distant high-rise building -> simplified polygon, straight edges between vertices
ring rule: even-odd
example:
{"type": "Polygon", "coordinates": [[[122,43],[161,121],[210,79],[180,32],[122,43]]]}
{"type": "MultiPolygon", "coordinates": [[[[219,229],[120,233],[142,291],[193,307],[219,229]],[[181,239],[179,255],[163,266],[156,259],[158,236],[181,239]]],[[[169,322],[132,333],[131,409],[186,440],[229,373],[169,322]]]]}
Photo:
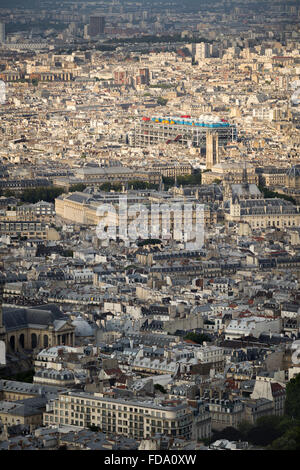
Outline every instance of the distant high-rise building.
{"type": "Polygon", "coordinates": [[[121,69],[119,69],[114,71],[114,83],[117,85],[125,85],[129,84],[130,80],[130,77],[128,71],[121,69]]]}
{"type": "Polygon", "coordinates": [[[210,57],[209,45],[207,43],[201,42],[203,43],[197,43],[195,49],[195,59],[204,59],[210,57]]]}
{"type": "Polygon", "coordinates": [[[147,68],[141,68],[140,70],[139,68],[139,72],[140,82],[142,84],[147,84],[147,86],[150,82],[150,76],[149,69],[147,68]]]}
{"type": "Polygon", "coordinates": [[[91,16],[90,19],[89,29],[89,33],[90,37],[94,37],[99,35],[104,34],[105,22],[105,18],[101,16],[91,16]]]}
{"type": "Polygon", "coordinates": [[[84,25],[84,34],[83,32],[84,39],[89,39],[90,35],[89,37],[89,25],[87,24],[88,25],[84,25]]]}
{"type": "Polygon", "coordinates": [[[195,60],[204,59],[210,57],[211,55],[210,45],[206,43],[202,42],[200,43],[192,43],[187,45],[187,47],[190,51],[192,56],[195,60]]]}
{"type": "Polygon", "coordinates": [[[5,43],[5,25],[4,23],[0,23],[0,43],[5,43]]]}

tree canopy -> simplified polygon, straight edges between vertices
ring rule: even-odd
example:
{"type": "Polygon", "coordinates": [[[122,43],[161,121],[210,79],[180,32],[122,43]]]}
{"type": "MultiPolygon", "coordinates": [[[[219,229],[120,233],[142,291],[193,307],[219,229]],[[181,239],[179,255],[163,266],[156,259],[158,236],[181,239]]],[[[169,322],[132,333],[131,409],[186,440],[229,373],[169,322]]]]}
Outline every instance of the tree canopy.
{"type": "Polygon", "coordinates": [[[286,392],[285,411],[286,415],[294,419],[300,419],[300,374],[298,374],[288,382],[286,386],[286,392]]]}
{"type": "Polygon", "coordinates": [[[189,332],[184,336],[184,340],[191,340],[195,342],[196,343],[201,344],[205,341],[210,341],[210,337],[207,335],[203,333],[199,333],[189,332]]]}

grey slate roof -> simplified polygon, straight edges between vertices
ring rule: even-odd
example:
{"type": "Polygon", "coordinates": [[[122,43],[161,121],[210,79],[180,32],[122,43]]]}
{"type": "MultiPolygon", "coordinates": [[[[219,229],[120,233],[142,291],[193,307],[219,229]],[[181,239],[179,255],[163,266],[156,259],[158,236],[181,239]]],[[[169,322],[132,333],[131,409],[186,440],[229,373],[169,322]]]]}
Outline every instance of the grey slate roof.
{"type": "Polygon", "coordinates": [[[7,331],[14,330],[22,327],[26,327],[30,324],[41,325],[47,326],[51,324],[56,320],[62,320],[66,319],[65,317],[57,306],[49,304],[50,305],[41,306],[30,308],[3,307],[3,323],[7,331]]]}

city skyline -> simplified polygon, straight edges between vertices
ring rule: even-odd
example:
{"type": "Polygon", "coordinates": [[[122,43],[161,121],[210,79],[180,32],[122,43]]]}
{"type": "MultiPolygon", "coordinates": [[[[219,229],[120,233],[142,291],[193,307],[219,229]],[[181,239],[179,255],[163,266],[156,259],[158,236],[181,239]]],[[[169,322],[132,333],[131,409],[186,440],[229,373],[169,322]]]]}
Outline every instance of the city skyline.
{"type": "Polygon", "coordinates": [[[203,450],[222,450],[265,451],[300,450],[300,287],[300,7],[298,1],[191,0],[173,1],[94,1],[2,0],[0,7],[0,450],[101,450],[99,461],[105,465],[200,464],[203,450]]]}

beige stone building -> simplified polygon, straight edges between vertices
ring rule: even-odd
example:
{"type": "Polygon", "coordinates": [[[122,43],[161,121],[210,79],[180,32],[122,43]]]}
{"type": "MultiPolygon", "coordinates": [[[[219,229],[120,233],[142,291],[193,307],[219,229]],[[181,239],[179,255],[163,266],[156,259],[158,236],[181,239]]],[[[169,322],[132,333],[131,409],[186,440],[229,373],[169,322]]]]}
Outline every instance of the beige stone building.
{"type": "Polygon", "coordinates": [[[212,430],[217,430],[219,431],[227,427],[233,427],[237,428],[243,419],[243,415],[244,407],[242,403],[239,399],[230,399],[224,400],[216,398],[211,398],[209,402],[205,404],[210,413],[212,430]]]}
{"type": "Polygon", "coordinates": [[[258,419],[264,416],[270,416],[274,414],[274,409],[272,401],[266,398],[262,398],[250,399],[248,398],[243,401],[244,405],[243,421],[246,421],[254,425],[258,419]]]}
{"type": "Polygon", "coordinates": [[[265,376],[261,376],[257,375],[253,392],[251,395],[251,398],[256,399],[265,398],[271,401],[273,405],[273,414],[280,416],[284,415],[284,410],[286,395],[285,388],[280,384],[276,382],[273,378],[265,376]]]}
{"type": "Polygon", "coordinates": [[[37,385],[29,383],[6,380],[2,379],[0,382],[0,421],[4,426],[8,426],[20,424],[29,425],[34,428],[42,425],[43,419],[43,413],[46,409],[46,404],[47,400],[57,396],[57,393],[66,391],[66,388],[61,386],[59,387],[53,387],[37,385]]]}
{"type": "Polygon", "coordinates": [[[30,425],[36,427],[41,426],[43,418],[43,413],[45,406],[39,407],[35,406],[31,406],[27,399],[24,403],[16,402],[8,402],[4,401],[0,402],[0,422],[8,426],[19,425],[17,424],[30,425]]]}
{"type": "Polygon", "coordinates": [[[258,184],[258,176],[255,172],[255,168],[251,164],[247,163],[239,162],[234,163],[218,163],[211,167],[211,171],[203,172],[202,175],[202,184],[211,184],[216,180],[223,181],[225,180],[231,183],[241,184],[241,183],[245,182],[245,175],[249,184],[258,184]]]}
{"type": "Polygon", "coordinates": [[[83,428],[92,425],[97,426],[104,432],[109,432],[130,437],[141,439],[148,437],[156,433],[162,433],[176,437],[183,437],[190,440],[192,436],[192,427],[193,419],[190,407],[185,403],[180,400],[166,400],[156,404],[148,401],[130,400],[113,398],[99,393],[91,393],[70,391],[72,392],[59,394],[58,399],[54,400],[52,404],[52,409],[44,413],[43,421],[44,425],[52,426],[63,425],[71,425],[83,428]]]}
{"type": "MultiPolygon", "coordinates": [[[[118,232],[122,219],[120,208],[120,202],[119,197],[126,196],[126,194],[119,193],[113,194],[108,198],[96,199],[88,193],[79,193],[63,194],[55,200],[55,207],[57,216],[74,223],[82,225],[92,225],[96,226],[103,221],[108,225],[116,227],[116,233],[118,232]],[[102,204],[106,204],[106,210],[101,212],[97,210],[102,204]]],[[[195,227],[197,217],[202,219],[204,225],[211,226],[217,221],[217,213],[211,210],[208,205],[203,206],[202,215],[199,216],[199,207],[196,200],[185,201],[180,197],[172,199],[166,199],[162,198],[154,201],[147,197],[143,198],[138,196],[135,199],[130,196],[126,202],[128,208],[126,223],[128,228],[132,222],[137,219],[138,215],[135,210],[131,211],[131,205],[138,203],[143,204],[143,208],[149,213],[145,217],[145,225],[148,225],[148,230],[149,236],[152,236],[150,232],[154,225],[152,217],[152,209],[151,202],[155,203],[159,208],[159,212],[155,221],[156,234],[157,239],[161,236],[168,223],[170,228],[170,233],[174,238],[177,237],[176,226],[184,227],[185,214],[184,203],[189,202],[193,205],[191,210],[193,227],[195,227]],[[176,210],[173,210],[176,204],[176,210]]],[[[180,236],[178,231],[178,238],[180,236]]]]}
{"type": "Polygon", "coordinates": [[[226,221],[239,222],[246,222],[254,229],[273,227],[279,228],[298,227],[300,226],[300,211],[296,206],[289,202],[281,199],[259,199],[241,200],[237,197],[231,199],[230,212],[225,214],[226,221]]]}
{"type": "Polygon", "coordinates": [[[163,176],[166,177],[175,178],[175,176],[189,175],[192,174],[192,167],[190,164],[186,163],[169,164],[159,163],[155,163],[157,164],[153,164],[152,168],[163,176]]]}
{"type": "Polygon", "coordinates": [[[269,168],[264,168],[260,176],[261,176],[262,183],[267,187],[284,186],[285,186],[286,182],[286,169],[284,168],[276,168],[273,167],[269,168]]]}
{"type": "Polygon", "coordinates": [[[0,235],[8,235],[13,238],[20,237],[25,237],[28,239],[34,239],[51,240],[56,241],[60,239],[60,235],[54,228],[43,222],[35,220],[0,220],[0,235]]]}
{"type": "Polygon", "coordinates": [[[158,185],[161,181],[161,175],[159,171],[136,170],[131,168],[123,167],[103,167],[91,168],[85,167],[87,168],[80,168],[75,171],[74,177],[61,177],[53,179],[53,184],[56,186],[62,186],[68,189],[71,185],[80,183],[88,185],[99,186],[105,183],[118,184],[125,184],[131,181],[140,181],[158,185]]]}

